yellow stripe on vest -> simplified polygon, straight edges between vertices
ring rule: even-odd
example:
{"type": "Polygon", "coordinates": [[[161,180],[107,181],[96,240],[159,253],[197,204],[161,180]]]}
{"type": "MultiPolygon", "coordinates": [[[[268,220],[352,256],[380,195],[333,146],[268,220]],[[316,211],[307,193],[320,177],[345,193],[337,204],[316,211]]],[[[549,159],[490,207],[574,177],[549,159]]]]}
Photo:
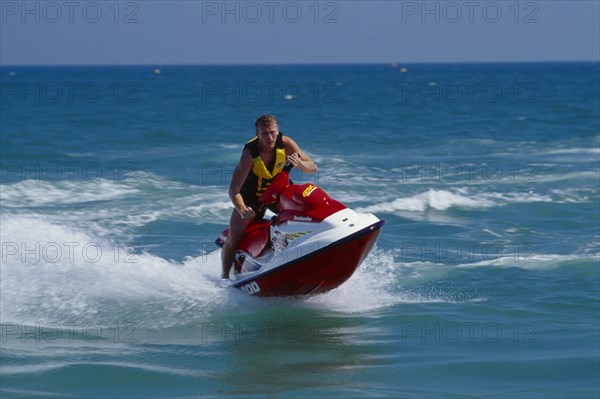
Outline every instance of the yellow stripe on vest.
{"type": "Polygon", "coordinates": [[[285,165],[286,161],[286,156],[284,148],[277,148],[275,155],[275,165],[273,169],[272,173],[268,170],[260,155],[253,159],[253,167],[252,171],[258,178],[257,196],[266,190],[273,180],[281,171],[285,165]]]}

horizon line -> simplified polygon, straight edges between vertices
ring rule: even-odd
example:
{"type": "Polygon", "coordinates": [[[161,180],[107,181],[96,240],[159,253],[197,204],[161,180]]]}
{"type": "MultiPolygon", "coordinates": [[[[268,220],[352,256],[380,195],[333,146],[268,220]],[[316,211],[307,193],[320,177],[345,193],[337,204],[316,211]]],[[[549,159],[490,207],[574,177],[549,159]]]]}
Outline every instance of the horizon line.
{"type": "Polygon", "coordinates": [[[0,68],[13,67],[126,67],[130,66],[149,67],[167,67],[190,66],[321,66],[364,65],[395,65],[399,67],[406,65],[449,65],[482,64],[530,64],[553,63],[600,63],[600,59],[581,59],[579,60],[532,60],[510,61],[442,61],[438,62],[432,61],[413,61],[401,62],[397,61],[379,62],[309,62],[287,63],[169,63],[165,64],[159,63],[97,63],[46,64],[42,63],[38,64],[22,64],[0,63],[0,68]]]}

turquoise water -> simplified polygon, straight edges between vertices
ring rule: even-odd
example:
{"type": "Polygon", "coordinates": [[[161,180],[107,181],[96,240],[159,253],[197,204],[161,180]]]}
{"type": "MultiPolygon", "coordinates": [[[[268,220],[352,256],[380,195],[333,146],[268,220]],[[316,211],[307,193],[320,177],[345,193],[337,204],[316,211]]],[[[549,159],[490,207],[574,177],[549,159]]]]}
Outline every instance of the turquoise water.
{"type": "Polygon", "coordinates": [[[600,393],[599,304],[600,88],[598,63],[526,64],[377,65],[172,67],[1,67],[1,339],[1,397],[145,397],[278,397],[375,397],[596,398],[600,393]],[[253,298],[220,285],[219,256],[212,243],[226,223],[232,208],[226,189],[243,144],[253,135],[253,119],[266,112],[278,115],[281,130],[295,139],[320,165],[318,175],[293,174],[294,180],[314,182],[354,209],[375,213],[387,221],[376,248],[350,280],[332,292],[312,298],[253,298]]]}

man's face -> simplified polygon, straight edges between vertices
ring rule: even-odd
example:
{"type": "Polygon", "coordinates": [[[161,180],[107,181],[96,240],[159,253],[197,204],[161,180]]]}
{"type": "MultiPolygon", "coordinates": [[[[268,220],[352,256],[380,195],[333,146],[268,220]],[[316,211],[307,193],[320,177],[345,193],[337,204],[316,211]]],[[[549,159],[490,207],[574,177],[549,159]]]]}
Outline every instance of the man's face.
{"type": "Polygon", "coordinates": [[[272,124],[263,125],[259,126],[257,132],[257,136],[260,143],[265,147],[269,149],[274,148],[279,131],[278,132],[278,127],[276,123],[270,123],[272,124]]]}

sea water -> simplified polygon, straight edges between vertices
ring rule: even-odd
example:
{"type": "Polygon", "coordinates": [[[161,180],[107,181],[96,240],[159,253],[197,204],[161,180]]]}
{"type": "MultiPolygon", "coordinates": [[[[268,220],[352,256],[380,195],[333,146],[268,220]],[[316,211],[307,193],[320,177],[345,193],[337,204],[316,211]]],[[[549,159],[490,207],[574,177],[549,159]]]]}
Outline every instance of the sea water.
{"type": "Polygon", "coordinates": [[[1,68],[1,397],[151,398],[230,397],[377,397],[596,398],[599,394],[599,231],[600,93],[598,63],[505,64],[236,66],[10,67],[1,68]],[[372,213],[387,221],[376,247],[352,277],[335,291],[308,298],[256,298],[226,287],[220,280],[220,257],[213,244],[233,210],[226,191],[244,143],[254,136],[254,119],[265,112],[277,115],[281,131],[293,138],[320,166],[317,175],[291,174],[294,181],[311,182],[354,209],[372,213]]]}

